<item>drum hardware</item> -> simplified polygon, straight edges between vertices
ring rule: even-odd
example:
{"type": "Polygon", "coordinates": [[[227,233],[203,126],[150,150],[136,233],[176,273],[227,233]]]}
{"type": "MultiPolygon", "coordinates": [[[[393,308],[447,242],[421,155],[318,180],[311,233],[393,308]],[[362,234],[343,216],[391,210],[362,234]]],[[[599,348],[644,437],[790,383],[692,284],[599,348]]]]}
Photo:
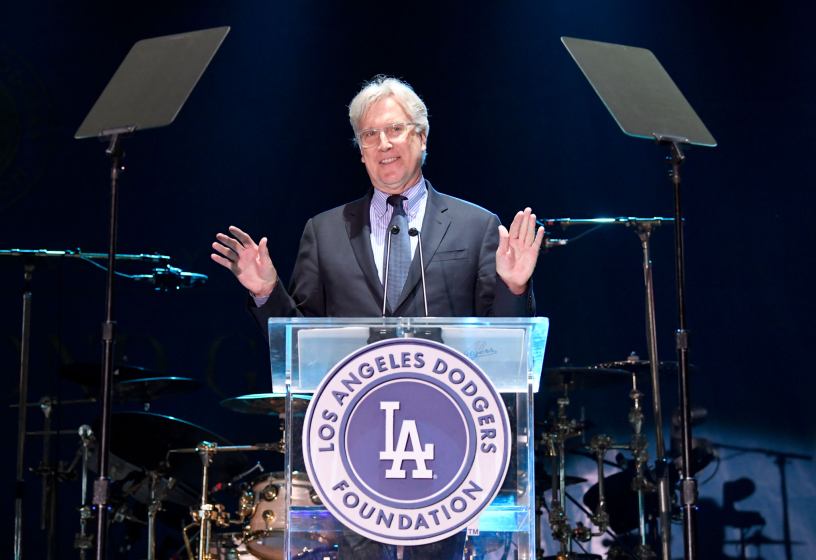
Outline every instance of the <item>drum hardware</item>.
{"type": "MultiPolygon", "coordinates": [[[[49,560],[55,556],[56,550],[56,507],[57,487],[58,483],[76,480],[77,476],[75,469],[81,457],[79,452],[70,464],[65,461],[51,461],[51,436],[76,435],[78,431],[69,429],[52,430],[51,425],[54,408],[61,404],[74,404],[78,402],[87,402],[83,400],[61,400],[45,395],[36,403],[22,402],[23,409],[38,407],[43,416],[43,430],[27,431],[22,436],[43,436],[42,459],[36,468],[28,467],[28,471],[41,477],[42,488],[40,530],[46,531],[47,553],[45,557],[49,560]]],[[[19,408],[21,404],[9,405],[13,408],[19,408]]]]}
{"type": "Polygon", "coordinates": [[[82,425],[78,430],[78,434],[80,438],[80,448],[79,452],[82,458],[81,479],[81,505],[78,509],[80,517],[80,532],[75,535],[74,548],[79,550],[80,560],[86,560],[87,551],[93,549],[93,535],[87,532],[89,522],[94,518],[94,508],[88,504],[87,496],[88,476],[88,463],[90,455],[90,445],[96,439],[90,426],[86,425],[82,425]]]}
{"type": "MultiPolygon", "coordinates": [[[[636,352],[632,352],[624,361],[606,362],[591,366],[594,368],[612,368],[624,370],[637,375],[645,377],[651,374],[651,364],[650,360],[642,360],[636,352]]],[[[677,379],[679,363],[675,361],[659,361],[657,369],[661,379],[669,378],[673,380],[677,379]]],[[[698,368],[692,364],[689,364],[689,374],[697,374],[698,368]]]]}
{"type": "Polygon", "coordinates": [[[237,475],[225,483],[219,483],[209,489],[209,493],[212,494],[222,490],[234,494],[243,495],[243,491],[240,487],[235,485],[235,483],[244,478],[256,470],[260,470],[261,474],[264,470],[261,463],[257,461],[256,465],[237,475]]]}
{"type": "MultiPolygon", "coordinates": [[[[633,388],[630,392],[630,397],[634,402],[629,414],[629,422],[632,428],[632,434],[629,448],[635,460],[636,470],[636,476],[632,482],[632,489],[638,493],[639,526],[640,543],[635,549],[638,556],[643,560],[648,560],[657,556],[646,543],[645,510],[643,497],[645,492],[653,492],[657,489],[654,484],[645,478],[644,470],[649,458],[647,450],[648,441],[642,433],[642,426],[644,418],[640,403],[643,393],[636,388],[636,375],[632,374],[633,388]]],[[[603,490],[602,470],[599,474],[599,489],[603,490]]],[[[603,495],[599,493],[599,501],[603,499],[603,495]]]]}
{"type": "MultiPolygon", "coordinates": [[[[655,427],[656,463],[660,516],[661,550],[662,560],[670,560],[671,526],[671,502],[665,448],[663,437],[660,389],[660,376],[675,375],[680,382],[682,394],[688,390],[683,384],[683,376],[680,371],[690,372],[693,367],[687,361],[687,349],[678,351],[683,367],[677,362],[659,362],[657,348],[657,336],[650,240],[652,232],[665,222],[674,224],[676,243],[682,236],[682,217],[676,207],[675,218],[635,218],[629,217],[586,219],[555,219],[537,220],[537,224],[545,226],[561,225],[565,230],[571,223],[595,226],[570,240],[560,240],[554,245],[564,245],[607,224],[618,224],[634,229],[640,241],[643,257],[643,272],[646,300],[646,336],[649,360],[642,361],[635,353],[623,362],[613,362],[598,364],[599,368],[623,369],[641,375],[649,375],[652,387],[652,402],[655,427]]],[[[683,157],[679,148],[675,143],[672,147],[672,155],[680,158],[671,161],[676,164],[673,171],[679,178],[679,162],[683,157]]],[[[678,273],[678,297],[680,316],[685,316],[682,302],[682,275],[678,273]]],[[[675,250],[678,262],[682,259],[680,252],[675,250]]],[[[682,317],[680,331],[686,328],[682,317]]],[[[681,404],[685,406],[685,400],[681,398],[681,404]]],[[[676,187],[679,194],[679,182],[676,187]]]]}
{"type": "Polygon", "coordinates": [[[198,522],[194,521],[182,528],[182,534],[185,546],[189,560],[194,560],[195,558],[192,548],[193,543],[195,543],[199,536],[195,534],[192,540],[188,537],[188,532],[189,530],[199,526],[198,522]]]}
{"type": "MultiPolygon", "coordinates": [[[[111,454],[122,460],[147,472],[158,469],[162,463],[166,463],[165,472],[179,481],[172,493],[176,493],[182,482],[200,489],[201,463],[199,456],[194,456],[196,446],[203,441],[215,443],[219,449],[232,446],[229,441],[197,425],[175,418],[147,412],[117,412],[111,416],[111,454]],[[177,454],[169,464],[168,451],[173,449],[190,449],[190,454],[177,454]]],[[[228,480],[236,474],[245,470],[250,461],[240,452],[225,453],[213,455],[210,476],[212,484],[228,480]]],[[[168,495],[168,500],[188,505],[198,504],[200,497],[197,490],[191,500],[179,501],[168,495]]],[[[235,451],[257,449],[262,447],[245,446],[235,451]]],[[[142,502],[149,502],[149,497],[144,495],[142,502]]]]}
{"type": "MultiPolygon", "coordinates": [[[[201,503],[197,512],[191,509],[191,514],[195,523],[187,528],[195,525],[199,525],[199,549],[198,560],[212,560],[210,553],[210,545],[211,529],[213,522],[219,527],[226,527],[232,524],[243,525],[245,521],[247,509],[244,504],[239,511],[237,520],[232,520],[229,513],[225,511],[223,505],[209,502],[210,476],[210,471],[214,456],[219,452],[240,452],[254,450],[264,450],[279,451],[281,447],[280,443],[248,445],[242,446],[220,446],[216,443],[203,441],[194,448],[169,449],[167,453],[167,465],[170,466],[170,458],[172,454],[197,453],[202,463],[201,503]]],[[[187,527],[184,531],[185,543],[189,542],[186,533],[187,527]]]]}
{"type": "MultiPolygon", "coordinates": [[[[568,520],[565,501],[566,489],[565,456],[565,443],[568,439],[579,436],[582,430],[577,421],[573,419],[568,419],[566,411],[569,404],[568,391],[570,384],[569,376],[572,372],[561,372],[568,377],[562,380],[565,396],[557,398],[558,414],[552,423],[550,431],[543,434],[544,442],[547,447],[551,461],[551,476],[552,498],[548,516],[553,539],[560,542],[559,558],[566,560],[573,560],[576,554],[571,551],[573,540],[587,542],[594,536],[601,536],[604,532],[593,533],[591,529],[584,526],[582,522],[577,522],[574,530],[568,520]]],[[[598,520],[604,520],[601,515],[598,520]]]]}
{"type": "Polygon", "coordinates": [[[171,490],[177,482],[175,478],[170,478],[167,485],[159,487],[158,482],[163,478],[163,470],[160,468],[148,473],[150,480],[150,500],[148,506],[148,556],[147,560],[155,560],[155,526],[157,513],[162,510],[162,502],[168,490],[171,490]]]}
{"type": "Polygon", "coordinates": [[[618,376],[603,369],[598,369],[600,377],[587,374],[586,368],[556,368],[549,379],[553,385],[563,387],[565,395],[557,399],[558,413],[550,424],[550,430],[543,435],[552,463],[551,485],[553,494],[548,516],[554,539],[562,543],[559,555],[567,559],[573,558],[571,548],[572,541],[587,542],[593,537],[601,536],[606,533],[610,523],[606,500],[604,467],[606,462],[605,455],[611,449],[624,449],[631,452],[635,465],[635,475],[629,487],[638,494],[638,514],[640,543],[634,551],[641,560],[647,560],[656,556],[646,542],[644,493],[656,492],[656,485],[646,477],[646,468],[649,458],[647,450],[649,443],[642,431],[644,416],[641,402],[644,395],[637,388],[637,378],[635,374],[624,372],[633,382],[629,395],[633,402],[627,418],[633,433],[628,444],[614,444],[611,436],[600,434],[593,437],[588,447],[597,464],[598,474],[598,502],[589,518],[596,532],[579,521],[574,528],[569,524],[565,505],[566,485],[565,463],[566,441],[583,433],[582,427],[575,419],[568,419],[566,410],[569,404],[568,392],[571,387],[584,388],[611,383],[618,376]]]}
{"type": "MultiPolygon", "coordinates": [[[[285,475],[281,472],[272,472],[257,477],[242,497],[240,503],[245,520],[244,533],[244,542],[249,553],[262,560],[282,560],[284,533],[286,525],[286,506],[287,488],[285,475]]],[[[323,550],[335,544],[335,539],[330,532],[332,523],[318,514],[313,517],[309,525],[312,532],[307,540],[292,536],[292,550],[311,551],[323,550]]],[[[304,516],[308,515],[308,508],[323,505],[305,473],[295,473],[291,477],[291,504],[301,509],[304,516]]]]}
{"type": "MultiPolygon", "coordinates": [[[[14,517],[14,535],[13,556],[14,560],[22,560],[22,550],[24,483],[23,477],[25,472],[24,463],[25,442],[27,434],[27,407],[30,355],[30,342],[32,303],[32,283],[36,260],[40,258],[73,258],[96,259],[108,258],[109,254],[91,253],[82,253],[81,250],[69,251],[1,249],[0,256],[18,257],[22,258],[24,273],[24,283],[22,323],[22,332],[20,348],[20,364],[18,415],[16,456],[16,469],[14,489],[15,512],[14,517]]],[[[130,255],[114,254],[115,259],[158,261],[169,261],[170,257],[161,255],[130,255]]]]}
{"type": "Polygon", "coordinates": [[[578,367],[568,366],[556,368],[547,368],[543,370],[549,392],[556,393],[625,384],[631,379],[631,374],[623,369],[591,367],[578,367]]]}

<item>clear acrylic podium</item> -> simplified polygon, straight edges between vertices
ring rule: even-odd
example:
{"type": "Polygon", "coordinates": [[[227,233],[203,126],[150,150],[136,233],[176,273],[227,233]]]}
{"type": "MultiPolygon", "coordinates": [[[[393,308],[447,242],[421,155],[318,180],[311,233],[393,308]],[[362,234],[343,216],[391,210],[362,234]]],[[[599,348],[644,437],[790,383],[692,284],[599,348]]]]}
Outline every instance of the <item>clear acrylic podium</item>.
{"type": "Polygon", "coordinates": [[[499,494],[481,514],[478,521],[478,535],[469,529],[467,537],[478,554],[500,549],[517,550],[519,559],[532,560],[535,556],[535,530],[533,394],[538,391],[549,324],[547,317],[525,318],[273,318],[268,325],[273,392],[286,394],[286,424],[285,483],[284,558],[293,559],[306,550],[326,549],[330,551],[343,527],[317,499],[302,491],[307,477],[303,460],[302,435],[304,413],[293,413],[292,395],[308,395],[316,390],[326,374],[346,356],[374,341],[402,337],[426,338],[440,342],[466,355],[486,373],[501,394],[507,408],[512,431],[512,440],[510,465],[499,494]]]}

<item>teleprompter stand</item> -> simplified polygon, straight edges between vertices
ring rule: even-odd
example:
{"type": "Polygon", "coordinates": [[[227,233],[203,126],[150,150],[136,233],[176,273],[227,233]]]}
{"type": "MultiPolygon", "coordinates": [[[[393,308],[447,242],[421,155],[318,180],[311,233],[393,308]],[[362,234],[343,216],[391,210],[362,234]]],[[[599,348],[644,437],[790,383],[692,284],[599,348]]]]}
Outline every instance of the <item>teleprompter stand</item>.
{"type": "MultiPolygon", "coordinates": [[[[681,485],[681,504],[683,513],[684,555],[686,560],[697,560],[697,483],[691,472],[691,411],[689,395],[688,366],[689,334],[686,327],[685,310],[683,231],[680,166],[685,159],[683,145],[716,146],[716,142],[668,74],[651,51],[640,48],[562,37],[562,41],[624,133],[631,136],[650,139],[670,148],[671,177],[674,191],[674,211],[677,301],[678,305],[678,329],[674,335],[678,354],[683,470],[681,485]]],[[[670,560],[670,503],[668,497],[667,471],[662,450],[658,449],[658,473],[662,556],[663,560],[670,560]]],[[[659,390],[655,360],[652,360],[652,377],[655,391],[659,390]]]]}
{"type": "Polygon", "coordinates": [[[98,478],[93,485],[93,501],[97,518],[96,560],[104,560],[107,555],[108,512],[111,490],[111,482],[108,476],[109,460],[112,372],[116,324],[114,320],[114,290],[119,176],[121,172],[122,140],[140,130],[165,126],[172,123],[229,31],[228,26],[139,41],[135,44],[87,116],[75,135],[76,139],[96,137],[108,143],[107,154],[111,159],[111,205],[106,296],[106,315],[102,330],[103,348],[103,366],[100,386],[101,402],[98,478]]]}

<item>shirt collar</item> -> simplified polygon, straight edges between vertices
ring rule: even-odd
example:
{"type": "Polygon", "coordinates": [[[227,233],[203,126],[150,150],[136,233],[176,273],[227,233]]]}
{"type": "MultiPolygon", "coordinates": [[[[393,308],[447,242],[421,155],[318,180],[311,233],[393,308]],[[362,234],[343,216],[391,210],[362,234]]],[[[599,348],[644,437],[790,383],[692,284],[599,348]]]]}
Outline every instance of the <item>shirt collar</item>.
{"type": "MultiPolygon", "coordinates": [[[[427,196],[427,188],[425,187],[424,176],[421,175],[418,182],[400,195],[407,198],[407,209],[406,213],[410,215],[414,213],[418,210],[420,202],[427,196]]],[[[382,218],[386,216],[387,205],[386,201],[389,195],[375,188],[371,203],[372,207],[375,211],[376,215],[382,218]]]]}

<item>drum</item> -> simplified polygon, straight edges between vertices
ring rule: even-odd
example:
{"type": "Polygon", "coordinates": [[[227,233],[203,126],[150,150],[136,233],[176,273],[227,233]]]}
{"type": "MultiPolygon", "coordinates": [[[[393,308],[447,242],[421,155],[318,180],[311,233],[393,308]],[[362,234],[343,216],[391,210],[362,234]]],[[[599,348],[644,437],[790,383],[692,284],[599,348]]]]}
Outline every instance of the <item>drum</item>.
{"type": "MultiPolygon", "coordinates": [[[[260,476],[253,481],[249,490],[241,497],[240,506],[248,518],[245,528],[245,541],[247,550],[254,556],[263,560],[283,560],[283,545],[285,521],[285,505],[286,489],[284,473],[275,472],[260,476]]],[[[296,551],[324,549],[335,544],[335,538],[329,530],[331,525],[326,520],[320,521],[321,516],[314,516],[317,520],[310,528],[312,532],[307,539],[292,537],[292,550],[296,551]]],[[[293,473],[292,478],[292,491],[291,504],[295,507],[309,507],[322,506],[322,503],[309,482],[308,476],[304,473],[293,473]]]]}
{"type": "Polygon", "coordinates": [[[242,533],[213,533],[210,538],[210,546],[209,557],[213,560],[256,560],[256,558],[247,551],[243,539],[242,533]]]}

